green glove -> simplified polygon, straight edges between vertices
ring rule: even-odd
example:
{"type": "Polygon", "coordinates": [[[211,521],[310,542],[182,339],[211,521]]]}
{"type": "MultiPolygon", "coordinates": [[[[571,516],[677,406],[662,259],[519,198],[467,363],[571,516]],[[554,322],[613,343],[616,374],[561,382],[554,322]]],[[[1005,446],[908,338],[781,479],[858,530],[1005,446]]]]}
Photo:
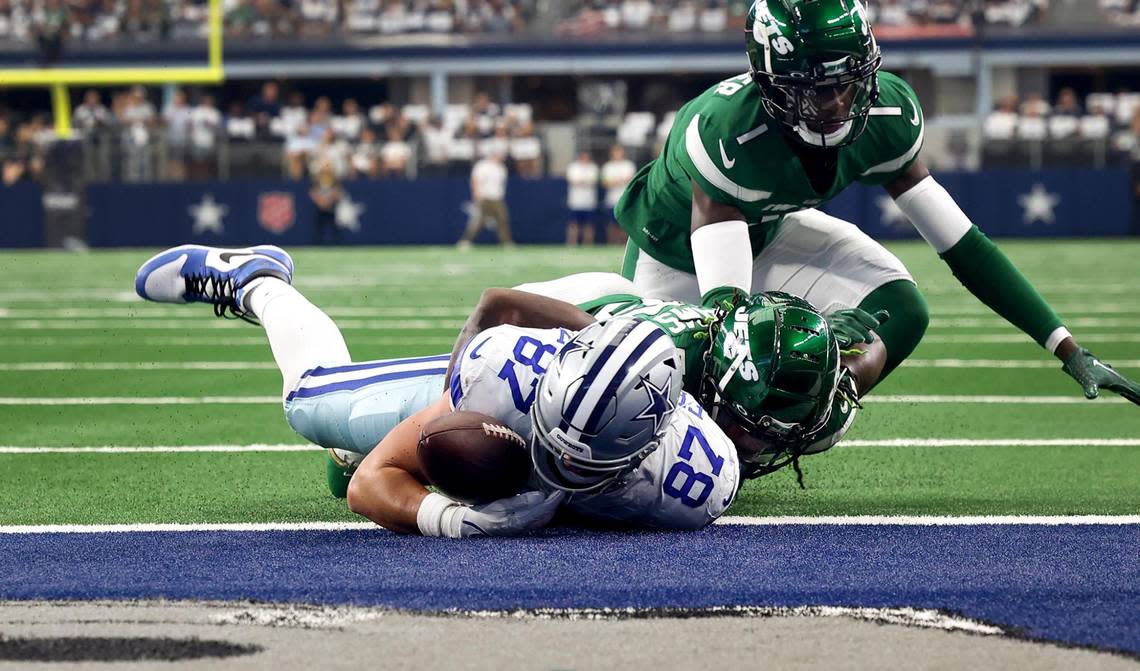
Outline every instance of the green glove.
{"type": "Polygon", "coordinates": [[[873,315],[858,308],[837,311],[826,318],[838,342],[841,349],[846,349],[857,343],[871,344],[874,339],[874,331],[889,320],[889,313],[885,310],[879,310],[873,315]]]}
{"type": "Polygon", "coordinates": [[[1093,399],[1098,398],[1100,389],[1106,389],[1115,392],[1134,403],[1140,405],[1140,385],[1117,372],[1109,365],[1104,363],[1085,349],[1080,348],[1064,361],[1063,370],[1082,386],[1086,398],[1093,399]]]}

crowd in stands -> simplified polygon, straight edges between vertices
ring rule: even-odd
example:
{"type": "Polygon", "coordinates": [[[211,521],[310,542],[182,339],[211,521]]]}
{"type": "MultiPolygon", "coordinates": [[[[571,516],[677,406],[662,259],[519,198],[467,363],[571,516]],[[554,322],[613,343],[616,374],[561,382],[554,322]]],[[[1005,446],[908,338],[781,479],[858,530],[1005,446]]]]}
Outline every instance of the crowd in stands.
{"type": "Polygon", "coordinates": [[[1024,100],[1015,95],[1005,97],[983,125],[984,160],[992,165],[1008,162],[1021,163],[1026,155],[1048,158],[1051,153],[1059,162],[1070,163],[1079,158],[1076,154],[1100,155],[1102,159],[1108,154],[1131,157],[1140,162],[1140,94],[1123,91],[1116,93],[1092,93],[1082,102],[1072,88],[1062,88],[1052,104],[1036,93],[1027,95],[1024,100]]]}
{"type": "MultiPolygon", "coordinates": [[[[335,34],[387,35],[425,33],[431,34],[508,33],[524,30],[533,12],[534,0],[223,0],[225,33],[232,37],[323,37],[335,34]]],[[[0,41],[42,42],[45,35],[58,35],[62,41],[96,42],[123,36],[134,41],[201,38],[206,37],[208,8],[206,0],[0,0],[0,41]]]]}
{"type": "MultiPolygon", "coordinates": [[[[233,168],[243,176],[307,178],[327,166],[338,179],[377,179],[423,175],[466,175],[476,160],[496,154],[516,175],[538,177],[545,171],[543,146],[536,133],[530,105],[497,105],[485,94],[478,94],[470,105],[449,105],[442,115],[431,114],[428,106],[381,103],[367,109],[354,99],[345,99],[336,110],[330,98],[319,97],[309,103],[299,90],[284,96],[276,82],[266,82],[252,99],[228,101],[224,110],[210,90],[191,97],[182,89],[173,89],[163,101],[159,90],[138,86],[112,93],[108,100],[97,90],[86,91],[82,102],[73,109],[72,130],[95,151],[105,145],[115,158],[111,174],[100,178],[132,181],[223,178],[233,168]],[[240,160],[242,147],[257,147],[272,158],[260,175],[230,164],[240,160]],[[219,153],[225,148],[229,165],[220,170],[219,153]]],[[[45,115],[40,114],[13,126],[11,115],[0,115],[0,153],[6,157],[5,182],[36,175],[44,147],[55,135],[45,115]]]]}
{"type": "Polygon", "coordinates": [[[968,25],[979,21],[988,25],[1001,25],[1018,27],[1030,24],[1043,18],[1048,9],[1050,0],[877,0],[867,4],[874,24],[885,26],[913,26],[963,24],[968,25]]]}
{"type": "Polygon", "coordinates": [[[1113,23],[1123,26],[1130,27],[1136,27],[1140,26],[1140,0],[1099,0],[1100,7],[1113,23]]]}

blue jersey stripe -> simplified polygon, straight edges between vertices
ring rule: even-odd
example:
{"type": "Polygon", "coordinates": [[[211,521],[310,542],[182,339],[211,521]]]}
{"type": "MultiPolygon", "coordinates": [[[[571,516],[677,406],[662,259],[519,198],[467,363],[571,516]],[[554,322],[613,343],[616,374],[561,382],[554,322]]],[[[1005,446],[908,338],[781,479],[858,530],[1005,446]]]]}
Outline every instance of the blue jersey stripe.
{"type": "Polygon", "coordinates": [[[436,355],[431,356],[389,360],[385,361],[361,363],[329,368],[319,367],[311,370],[306,376],[313,377],[319,377],[342,373],[353,372],[370,369],[378,369],[400,365],[445,361],[450,360],[450,355],[436,355]]]}
{"type": "Polygon", "coordinates": [[[309,398],[329,393],[344,391],[351,391],[375,383],[413,378],[418,377],[441,376],[446,373],[445,367],[428,369],[404,371],[384,374],[370,377],[339,382],[322,386],[301,388],[290,393],[286,400],[290,401],[296,398],[309,398]]]}
{"type": "Polygon", "coordinates": [[[640,343],[623,363],[617,373],[613,376],[603,392],[601,397],[602,401],[596,405],[582,430],[584,441],[588,442],[590,436],[595,436],[598,432],[596,425],[601,419],[608,405],[607,399],[615,395],[618,389],[628,376],[630,367],[640,359],[650,347],[662,337],[666,335],[664,331],[659,328],[655,329],[640,343]]]}

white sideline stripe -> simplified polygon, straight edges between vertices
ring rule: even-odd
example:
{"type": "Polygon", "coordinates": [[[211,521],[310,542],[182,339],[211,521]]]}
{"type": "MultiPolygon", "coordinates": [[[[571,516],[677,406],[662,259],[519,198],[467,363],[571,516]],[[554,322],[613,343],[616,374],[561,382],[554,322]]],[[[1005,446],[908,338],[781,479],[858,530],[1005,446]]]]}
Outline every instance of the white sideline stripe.
{"type": "Polygon", "coordinates": [[[944,439],[899,438],[895,439],[867,440],[845,440],[839,443],[837,447],[1007,447],[1048,447],[1052,446],[1069,447],[1127,447],[1140,446],[1140,439],[1012,439],[944,439]]]}
{"type": "MultiPolygon", "coordinates": [[[[224,344],[201,337],[161,336],[132,337],[131,344],[138,346],[183,347],[199,347],[216,348],[221,344],[228,348],[235,347],[267,347],[268,342],[264,335],[250,336],[242,336],[226,334],[224,344]]],[[[46,336],[35,333],[29,333],[18,337],[0,337],[0,345],[19,346],[73,346],[108,345],[117,335],[97,336],[46,336]]],[[[455,337],[368,335],[352,335],[352,344],[373,345],[384,347],[411,346],[452,347],[455,337]]]]}
{"type": "MultiPolygon", "coordinates": [[[[0,446],[0,454],[132,454],[155,453],[275,453],[320,452],[325,448],[311,444],[252,444],[246,445],[132,446],[37,447],[33,446],[0,446]]],[[[896,438],[873,440],[844,440],[837,447],[872,448],[916,447],[933,448],[966,447],[1140,447],[1140,439],[1123,438],[1119,439],[1080,438],[1070,439],[951,439],[896,438]]]]}
{"type": "MultiPolygon", "coordinates": [[[[949,526],[1072,526],[1133,525],[1140,524],[1140,515],[1107,516],[1103,515],[1079,516],[819,516],[754,517],[732,516],[721,517],[715,524],[733,526],[949,526]]],[[[264,532],[287,531],[387,531],[370,522],[306,522],[300,523],[164,523],[85,525],[22,525],[0,526],[0,535],[80,533],[86,534],[121,533],[192,532],[264,532]]]]}
{"type": "MultiPolygon", "coordinates": [[[[1070,404],[1078,405],[1092,402],[1082,396],[1020,396],[998,395],[884,395],[880,396],[872,394],[864,400],[875,403],[922,404],[955,404],[970,403],[993,404],[1031,404],[1035,405],[1070,404]]],[[[1113,396],[1109,396],[1110,392],[1105,392],[1094,402],[1099,403],[1130,403],[1125,399],[1113,396]]]]}
{"type": "Polygon", "coordinates": [[[1079,525],[1140,525],[1140,515],[1124,515],[1032,516],[1006,515],[1002,516],[824,516],[816,517],[798,516],[776,517],[748,517],[724,516],[714,523],[722,525],[763,526],[789,526],[812,525],[840,526],[849,525],[898,526],[968,526],[991,525],[1007,526],[1020,525],[1060,526],[1079,525]]]}
{"type": "MultiPolygon", "coordinates": [[[[281,398],[276,396],[206,396],[202,397],[0,397],[0,406],[60,406],[83,405],[200,405],[223,404],[281,404],[281,398]]],[[[996,404],[1031,404],[1035,405],[1056,404],[1118,404],[1129,403],[1125,399],[1104,395],[1093,403],[1078,395],[1076,396],[933,395],[870,395],[867,400],[874,403],[923,404],[950,404],[973,403],[996,404]]]]}
{"type": "Polygon", "coordinates": [[[322,447],[311,444],[286,445],[253,444],[249,445],[203,445],[181,446],[107,446],[73,447],[0,446],[0,454],[132,454],[155,453],[285,453],[323,451],[322,447]]]}
{"type": "MultiPolygon", "coordinates": [[[[220,319],[181,320],[165,318],[159,320],[137,319],[115,320],[85,319],[54,320],[34,319],[30,320],[24,319],[5,322],[2,327],[12,330],[162,330],[197,331],[231,330],[246,327],[240,320],[220,319]]],[[[457,330],[465,324],[462,320],[437,320],[396,318],[389,320],[363,321],[359,320],[339,320],[336,325],[343,330],[411,331],[434,330],[457,330]]]]}

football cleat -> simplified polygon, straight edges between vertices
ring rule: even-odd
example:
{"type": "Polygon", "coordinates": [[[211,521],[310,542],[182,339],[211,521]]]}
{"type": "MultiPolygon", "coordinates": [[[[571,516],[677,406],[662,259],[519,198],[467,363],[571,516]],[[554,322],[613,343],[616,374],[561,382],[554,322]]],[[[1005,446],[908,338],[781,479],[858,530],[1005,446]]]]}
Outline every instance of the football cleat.
{"type": "Polygon", "coordinates": [[[150,301],[170,303],[204,302],[214,305],[216,316],[229,316],[255,322],[244,302],[244,289],[252,280],[263,277],[273,277],[291,284],[294,265],[290,256],[280,248],[267,245],[236,249],[226,249],[194,245],[185,245],[169,249],[154,256],[142,265],[136,275],[135,288],[139,296],[150,301]]]}
{"type": "Polygon", "coordinates": [[[336,498],[343,499],[347,497],[347,492],[350,480],[365,456],[344,450],[329,448],[326,454],[326,479],[331,494],[336,498]]]}

